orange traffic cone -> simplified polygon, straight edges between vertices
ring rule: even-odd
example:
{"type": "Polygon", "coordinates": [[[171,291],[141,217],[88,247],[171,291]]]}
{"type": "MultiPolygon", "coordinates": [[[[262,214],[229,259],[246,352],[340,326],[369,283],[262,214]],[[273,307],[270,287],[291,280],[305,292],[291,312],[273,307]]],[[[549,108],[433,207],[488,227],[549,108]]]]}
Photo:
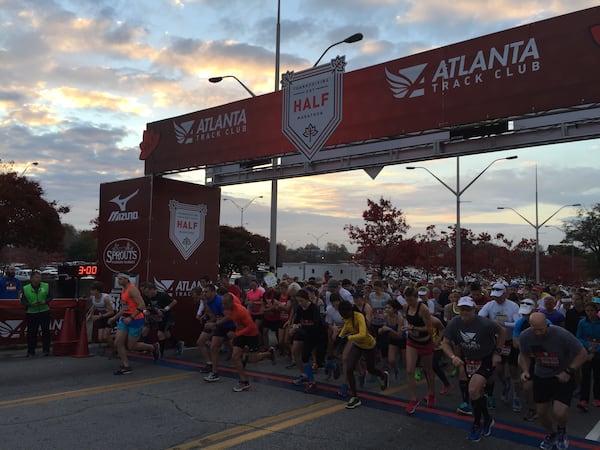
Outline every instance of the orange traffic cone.
{"type": "Polygon", "coordinates": [[[86,322],[87,321],[83,320],[80,332],[79,340],[74,354],[71,356],[79,358],[84,357],[89,357],[93,356],[89,351],[87,332],[87,327],[86,322]]]}
{"type": "Polygon", "coordinates": [[[53,354],[57,356],[66,356],[73,353],[75,344],[77,341],[75,312],[73,308],[66,308],[62,325],[57,341],[56,339],[53,343],[53,354]]]}

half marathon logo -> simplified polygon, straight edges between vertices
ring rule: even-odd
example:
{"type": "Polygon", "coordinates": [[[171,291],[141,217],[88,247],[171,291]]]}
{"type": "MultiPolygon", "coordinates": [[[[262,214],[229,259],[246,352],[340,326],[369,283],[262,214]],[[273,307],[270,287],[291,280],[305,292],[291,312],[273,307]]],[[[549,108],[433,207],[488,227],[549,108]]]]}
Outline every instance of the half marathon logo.
{"type": "Polygon", "coordinates": [[[207,211],[207,204],[201,204],[195,205],[182,203],[175,200],[169,200],[170,219],[169,230],[169,237],[172,242],[185,260],[189,259],[196,249],[204,242],[205,236],[205,226],[207,211]]]}

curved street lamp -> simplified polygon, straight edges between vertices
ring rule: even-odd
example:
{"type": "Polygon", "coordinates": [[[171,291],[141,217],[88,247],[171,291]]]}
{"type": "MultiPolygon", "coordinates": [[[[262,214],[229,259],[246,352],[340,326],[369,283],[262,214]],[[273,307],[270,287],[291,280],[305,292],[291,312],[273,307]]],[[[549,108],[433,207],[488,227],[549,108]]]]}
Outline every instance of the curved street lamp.
{"type": "Polygon", "coordinates": [[[243,206],[239,205],[236,201],[230,198],[223,198],[223,201],[229,201],[233,204],[240,210],[241,214],[241,216],[240,227],[243,228],[244,218],[243,220],[244,215],[244,211],[256,200],[264,197],[261,195],[253,198],[249,201],[243,206]]]}
{"type": "Polygon", "coordinates": [[[306,234],[309,235],[316,239],[316,245],[318,249],[320,249],[319,244],[319,240],[323,237],[329,233],[327,232],[325,232],[317,236],[314,234],[309,232],[309,233],[306,234]]]}
{"type": "Polygon", "coordinates": [[[20,176],[24,176],[24,175],[29,168],[29,167],[34,166],[38,166],[39,164],[39,162],[35,161],[34,162],[28,163],[26,167],[23,170],[20,175],[20,176]]]}
{"type": "Polygon", "coordinates": [[[323,52],[319,58],[312,67],[316,67],[326,53],[333,47],[340,44],[345,43],[352,43],[357,42],[363,39],[363,34],[361,33],[356,33],[352,35],[341,41],[335,43],[331,45],[323,52]]]}
{"type": "Polygon", "coordinates": [[[460,208],[460,199],[463,193],[476,181],[495,163],[499,161],[516,159],[519,157],[515,155],[508,157],[495,159],[489,164],[469,183],[461,190],[460,187],[460,171],[459,158],[457,155],[456,164],[456,189],[454,189],[447,184],[431,171],[425,167],[419,166],[410,166],[405,168],[408,170],[421,169],[426,171],[451,192],[456,196],[456,216],[455,243],[456,265],[455,275],[457,280],[462,280],[462,263],[461,246],[462,248],[461,237],[460,208]]]}
{"type": "Polygon", "coordinates": [[[236,80],[252,97],[256,97],[256,95],[239,79],[234,75],[224,75],[226,76],[222,76],[212,77],[207,80],[212,83],[217,83],[221,82],[224,78],[232,78],[236,80]]]}
{"type": "MultiPolygon", "coordinates": [[[[563,209],[569,207],[578,207],[582,205],[580,203],[564,205],[559,208],[545,220],[540,224],[538,218],[538,211],[537,188],[536,191],[536,219],[535,224],[533,223],[515,209],[511,207],[497,207],[497,209],[502,210],[510,210],[517,214],[521,218],[535,229],[535,261],[536,279],[536,283],[540,283],[540,257],[539,234],[539,230],[551,219],[563,209]]],[[[536,189],[537,187],[537,175],[536,177],[536,189]]]]}
{"type": "MultiPolygon", "coordinates": [[[[271,186],[270,230],[269,255],[269,264],[276,267],[277,251],[276,233],[277,215],[277,203],[278,195],[277,178],[272,179],[271,186]]],[[[275,73],[275,91],[279,90],[280,45],[280,0],[278,0],[277,9],[276,38],[275,73]]],[[[313,67],[317,65],[326,53],[333,47],[342,43],[353,43],[363,39],[363,33],[356,33],[343,40],[330,45],[321,55],[313,67]]],[[[233,75],[227,75],[225,76],[213,77],[209,78],[209,82],[213,83],[217,83],[223,80],[223,78],[234,78],[252,97],[256,96],[243,82],[233,75]]],[[[277,158],[273,158],[273,168],[275,169],[277,165],[277,158]]]]}
{"type": "Polygon", "coordinates": [[[538,181],[538,176],[537,163],[535,169],[535,217],[536,215],[535,224],[530,221],[515,209],[511,207],[497,207],[497,209],[502,210],[508,209],[511,210],[524,220],[535,229],[535,254],[536,276],[536,283],[540,283],[540,267],[539,244],[539,229],[543,226],[559,212],[563,209],[569,207],[578,207],[582,205],[579,203],[564,205],[558,209],[539,225],[538,181]]]}

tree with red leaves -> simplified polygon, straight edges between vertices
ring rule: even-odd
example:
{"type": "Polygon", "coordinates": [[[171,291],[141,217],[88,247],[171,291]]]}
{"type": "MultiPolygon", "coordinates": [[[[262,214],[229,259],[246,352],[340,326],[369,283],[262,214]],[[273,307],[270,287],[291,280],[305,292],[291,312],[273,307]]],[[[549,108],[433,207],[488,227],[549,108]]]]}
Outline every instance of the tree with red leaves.
{"type": "Polygon", "coordinates": [[[0,173],[0,250],[9,245],[16,247],[34,248],[41,251],[50,252],[58,251],[62,249],[64,231],[58,214],[69,213],[69,206],[59,206],[55,201],[49,202],[43,198],[44,192],[38,183],[18,174],[13,171],[0,173]]]}
{"type": "Polygon", "coordinates": [[[344,229],[348,234],[350,241],[358,245],[355,259],[365,265],[377,270],[381,278],[385,271],[392,266],[397,267],[403,239],[409,229],[402,211],[392,206],[391,202],[381,197],[377,203],[367,198],[368,209],[364,211],[362,215],[366,226],[345,225],[344,229]]]}

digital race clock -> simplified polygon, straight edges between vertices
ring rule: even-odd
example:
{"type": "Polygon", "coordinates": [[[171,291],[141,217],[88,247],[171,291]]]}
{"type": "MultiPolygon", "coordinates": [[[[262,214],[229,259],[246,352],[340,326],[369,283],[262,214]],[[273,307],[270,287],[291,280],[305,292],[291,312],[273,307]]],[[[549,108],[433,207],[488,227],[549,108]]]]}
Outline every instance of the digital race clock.
{"type": "Polygon", "coordinates": [[[75,272],[75,276],[79,277],[92,276],[96,276],[98,271],[98,266],[95,264],[84,264],[86,265],[81,265],[75,266],[76,268],[75,272]]]}

